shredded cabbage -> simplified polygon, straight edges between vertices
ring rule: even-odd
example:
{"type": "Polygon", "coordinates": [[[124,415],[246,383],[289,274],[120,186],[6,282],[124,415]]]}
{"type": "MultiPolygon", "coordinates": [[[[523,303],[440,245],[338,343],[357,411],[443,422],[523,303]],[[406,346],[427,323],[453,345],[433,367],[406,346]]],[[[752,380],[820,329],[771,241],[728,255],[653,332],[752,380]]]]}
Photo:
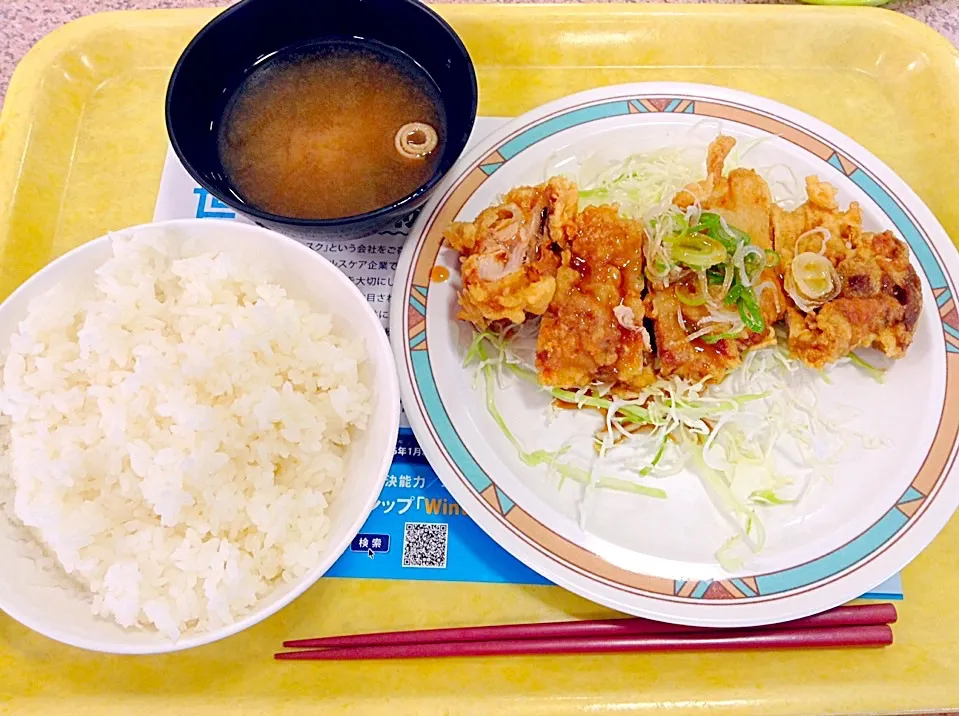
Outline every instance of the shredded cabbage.
{"type": "Polygon", "coordinates": [[[854,352],[848,354],[849,361],[864,371],[878,383],[884,383],[886,369],[880,368],[871,364],[854,352]]]}
{"type": "Polygon", "coordinates": [[[616,203],[624,214],[640,220],[663,212],[669,207],[675,194],[685,186],[702,177],[705,151],[691,150],[687,147],[672,147],[645,153],[636,153],[619,162],[609,164],[591,177],[587,168],[579,171],[580,201],[586,205],[616,203]]]}
{"type": "Polygon", "coordinates": [[[742,365],[718,385],[693,384],[675,377],[658,381],[633,398],[623,398],[609,392],[609,386],[597,384],[577,391],[539,387],[533,370],[513,354],[509,331],[477,333],[466,356],[484,380],[487,409],[526,466],[543,467],[559,477],[560,488],[567,479],[589,489],[608,489],[666,500],[667,492],[642,480],[664,478],[687,468],[699,477],[706,492],[735,533],[715,552],[718,563],[731,572],[743,559],[735,554],[742,545],[755,554],[762,550],[766,540],[762,511],[800,502],[814,479],[830,477],[829,469],[856,440],[869,449],[882,443],[844,428],[840,423],[820,415],[813,383],[822,377],[789,358],[784,345],[748,353],[742,365]],[[595,460],[588,466],[575,465],[565,459],[568,445],[557,451],[527,450],[517,439],[495,403],[498,376],[504,390],[516,389],[511,381],[518,380],[546,393],[551,399],[603,415],[603,430],[582,436],[594,442],[595,460]],[[635,480],[612,475],[625,466],[635,480]]]}
{"type": "MultiPolygon", "coordinates": [[[[588,485],[592,483],[590,471],[560,459],[567,450],[549,451],[542,449],[527,451],[513,433],[496,404],[497,371],[505,368],[513,375],[527,381],[535,381],[535,375],[510,353],[503,335],[487,331],[477,333],[467,353],[466,362],[475,364],[484,382],[486,408],[492,418],[514,448],[519,459],[529,467],[547,466],[549,471],[559,476],[560,488],[567,479],[583,485],[588,485]]],[[[610,477],[600,477],[594,484],[598,487],[630,492],[661,499],[667,496],[663,489],[651,488],[610,477]]],[[[580,407],[604,408],[611,405],[611,401],[569,391],[554,389],[554,398],[566,402],[574,402],[580,407]]],[[[624,416],[633,420],[645,420],[642,410],[626,410],[624,416]]]]}

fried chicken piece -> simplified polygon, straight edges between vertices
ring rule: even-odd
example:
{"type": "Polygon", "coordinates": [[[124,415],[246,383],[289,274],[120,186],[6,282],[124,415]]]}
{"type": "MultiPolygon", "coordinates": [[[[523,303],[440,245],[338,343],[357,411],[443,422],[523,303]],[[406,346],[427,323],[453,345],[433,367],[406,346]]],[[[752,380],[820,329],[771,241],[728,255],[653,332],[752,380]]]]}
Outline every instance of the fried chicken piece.
{"type": "Polygon", "coordinates": [[[766,326],[765,330],[757,333],[745,328],[738,335],[708,342],[705,335],[696,335],[709,326],[713,334],[726,332],[732,329],[737,316],[737,308],[727,306],[714,313],[705,306],[692,306],[682,303],[677,297],[677,291],[694,292],[695,287],[690,278],[664,288],[651,287],[646,299],[647,316],[653,321],[656,354],[658,359],[657,372],[663,377],[678,376],[691,382],[708,381],[719,382],[730,372],[741,364],[744,353],[776,343],[774,324],[781,317],[784,300],[777,302],[772,291],[761,291],[757,296],[766,326]],[[723,312],[729,316],[729,322],[723,322],[723,312]]]}
{"type": "Polygon", "coordinates": [[[735,139],[726,135],[721,135],[708,146],[706,162],[707,176],[705,180],[688,185],[677,193],[673,200],[673,204],[683,210],[696,203],[701,205],[714,195],[720,185],[724,183],[723,170],[726,158],[735,146],[735,139]]]}
{"type": "Polygon", "coordinates": [[[707,151],[707,178],[703,181],[692,184],[677,193],[673,200],[674,205],[683,210],[697,202],[702,209],[720,214],[728,223],[749,235],[753,243],[765,249],[772,249],[770,221],[771,196],[767,183],[755,170],[739,168],[730,171],[727,177],[723,175],[724,162],[735,145],[735,139],[721,135],[711,143],[707,151]]]}
{"type": "Polygon", "coordinates": [[[495,321],[505,320],[515,324],[523,323],[528,314],[543,315],[556,289],[555,275],[577,213],[578,195],[575,185],[563,178],[552,178],[542,186],[513,188],[504,198],[501,204],[484,210],[473,222],[454,222],[443,235],[449,245],[460,254],[463,287],[459,294],[459,318],[483,328],[495,321]]]}
{"type": "Polygon", "coordinates": [[[620,216],[615,206],[586,207],[579,216],[556,277],[556,292],[541,322],[537,344],[537,367],[541,384],[555,387],[580,388],[596,381],[614,383],[626,390],[639,390],[654,381],[649,336],[643,325],[644,309],[642,294],[645,285],[642,248],[645,234],[640,223],[620,216]]]}
{"type": "MultiPolygon", "coordinates": [[[[740,364],[744,352],[775,343],[773,324],[782,318],[786,305],[778,269],[771,267],[764,270],[752,286],[766,327],[761,333],[743,329],[737,337],[723,338],[711,343],[696,335],[708,326],[715,326],[714,333],[722,333],[724,328],[732,330],[737,322],[737,308],[726,306],[711,310],[705,306],[688,306],[677,298],[678,291],[701,295],[697,277],[690,275],[667,287],[652,285],[646,303],[649,316],[653,321],[659,373],[664,377],[677,376],[693,382],[704,380],[719,381],[740,364]],[[723,323],[724,314],[729,316],[729,323],[723,323]]],[[[735,169],[723,176],[724,163],[735,144],[733,137],[719,136],[710,146],[707,153],[707,178],[683,189],[672,199],[675,206],[685,209],[696,202],[702,210],[718,214],[731,227],[748,234],[751,243],[765,250],[773,248],[770,215],[773,204],[768,186],[763,178],[753,170],[735,169]]]]}
{"type": "Polygon", "coordinates": [[[693,383],[710,380],[718,382],[742,362],[742,352],[737,340],[726,338],[711,344],[706,343],[701,337],[689,341],[689,335],[695,332],[710,312],[702,306],[687,306],[680,302],[676,295],[679,286],[672,285],[666,288],[651,290],[646,300],[648,315],[653,320],[656,353],[658,358],[658,373],[665,378],[677,376],[693,383]]]}
{"type": "Polygon", "coordinates": [[[790,213],[777,208],[773,212],[774,242],[783,259],[782,271],[788,278],[793,258],[803,252],[822,253],[836,269],[840,284],[839,294],[807,314],[792,302],[787,310],[788,346],[792,354],[811,367],[821,369],[861,347],[872,347],[893,358],[902,358],[911,344],[922,308],[921,286],[917,273],[910,263],[908,246],[889,231],[877,234],[862,231],[860,207],[853,201],[846,211],[840,211],[834,187],[813,177],[806,179],[809,201],[790,213]]]}
{"type": "MultiPolygon", "coordinates": [[[[684,209],[697,201],[703,210],[718,214],[730,225],[749,235],[752,243],[765,250],[773,249],[771,213],[775,206],[767,183],[758,173],[750,169],[733,169],[726,177],[722,174],[724,162],[735,145],[735,139],[727,136],[720,136],[710,144],[707,154],[707,179],[687,187],[679,192],[673,200],[676,206],[684,209]]],[[[778,270],[771,268],[765,270],[756,284],[757,295],[767,324],[771,325],[782,318],[786,305],[778,270]]]]}
{"type": "Polygon", "coordinates": [[[834,187],[811,176],[806,179],[808,201],[793,211],[787,211],[777,206],[773,207],[771,217],[775,248],[781,257],[783,270],[788,270],[796,254],[808,251],[822,252],[834,263],[848,252],[862,237],[862,219],[861,210],[857,202],[852,202],[846,211],[840,211],[834,187]],[[817,227],[824,231],[813,232],[817,227]]]}

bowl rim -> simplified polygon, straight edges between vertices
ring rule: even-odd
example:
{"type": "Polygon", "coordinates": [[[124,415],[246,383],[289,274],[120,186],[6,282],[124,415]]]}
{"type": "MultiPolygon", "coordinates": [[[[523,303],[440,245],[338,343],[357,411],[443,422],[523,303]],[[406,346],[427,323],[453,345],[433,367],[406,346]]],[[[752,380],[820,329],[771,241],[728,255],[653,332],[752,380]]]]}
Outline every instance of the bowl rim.
{"type": "MultiPolygon", "coordinates": [[[[173,89],[182,73],[187,58],[216,26],[255,2],[269,2],[269,0],[242,0],[217,15],[196,33],[179,56],[170,77],[165,95],[164,117],[168,138],[176,156],[193,180],[215,197],[237,211],[260,220],[288,226],[308,228],[345,227],[376,220],[403,210],[434,189],[455,165],[468,143],[469,133],[457,156],[453,158],[445,172],[435,171],[429,179],[410,194],[385,206],[363,213],[344,217],[321,219],[306,219],[276,214],[239,201],[231,195],[209,185],[199,174],[186,156],[174,132],[171,112],[173,89]]],[[[465,59],[469,77],[471,98],[468,123],[471,132],[475,124],[478,108],[478,84],[474,63],[463,41],[446,20],[430,7],[419,0],[392,0],[397,3],[410,7],[433,21],[439,30],[445,32],[465,59]]]]}
{"type": "Polygon", "coordinates": [[[384,368],[383,384],[376,384],[392,417],[388,432],[392,439],[383,443],[383,453],[377,462],[375,489],[371,491],[362,507],[349,522],[342,538],[328,544],[321,560],[282,597],[267,607],[256,609],[228,625],[207,631],[186,633],[174,643],[159,632],[155,632],[160,641],[153,643],[125,644],[121,642],[98,640],[64,634],[22,614],[17,606],[3,600],[0,604],[0,611],[31,630],[61,643],[94,652],[123,655],[153,655],[177,652],[217,642],[252,627],[275,614],[299,597],[323,577],[344,552],[374,509],[380,493],[381,478],[385,478],[393,461],[395,445],[399,430],[400,402],[398,379],[393,352],[386,334],[377,315],[353,282],[327,259],[303,244],[280,233],[263,227],[220,219],[176,219],[136,225],[109,232],[72,249],[48,263],[22,283],[0,304],[0,313],[17,297],[27,295],[42,275],[54,271],[53,267],[76,259],[77,255],[109,242],[118,235],[155,229],[176,228],[219,227],[255,233],[275,242],[282,242],[286,249],[303,255],[303,261],[313,261],[333,276],[330,280],[338,283],[360,303],[366,320],[380,329],[375,335],[375,346],[367,346],[368,360],[384,368]]]}

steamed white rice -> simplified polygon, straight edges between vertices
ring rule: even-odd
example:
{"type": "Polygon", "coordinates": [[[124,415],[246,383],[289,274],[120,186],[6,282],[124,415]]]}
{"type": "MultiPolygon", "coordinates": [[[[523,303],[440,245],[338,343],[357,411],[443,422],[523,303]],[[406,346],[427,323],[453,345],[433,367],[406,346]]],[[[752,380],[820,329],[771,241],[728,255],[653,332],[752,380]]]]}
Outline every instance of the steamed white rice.
{"type": "Polygon", "coordinates": [[[175,638],[184,630],[205,630],[232,623],[282,583],[296,580],[318,563],[329,530],[328,505],[344,480],[345,457],[355,431],[364,429],[371,409],[370,392],[358,376],[365,354],[363,343],[335,334],[331,317],[292,297],[257,268],[228,253],[191,254],[178,242],[157,232],[147,237],[113,239],[113,257],[96,272],[95,286],[84,291],[57,287],[36,301],[12,338],[3,366],[1,447],[7,454],[0,465],[7,488],[0,500],[90,597],[93,612],[126,627],[154,627],[175,638]]]}

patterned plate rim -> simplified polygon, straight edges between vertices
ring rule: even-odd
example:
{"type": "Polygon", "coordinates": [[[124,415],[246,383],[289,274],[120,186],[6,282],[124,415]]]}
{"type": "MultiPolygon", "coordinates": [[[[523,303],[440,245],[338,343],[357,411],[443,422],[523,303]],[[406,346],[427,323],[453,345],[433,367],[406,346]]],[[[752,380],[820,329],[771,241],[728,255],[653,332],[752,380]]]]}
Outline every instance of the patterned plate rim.
{"type": "Polygon", "coordinates": [[[938,533],[959,502],[959,492],[950,481],[950,499],[938,499],[955,460],[959,427],[959,319],[955,299],[955,285],[940,253],[939,243],[955,254],[945,232],[922,202],[881,162],[862,147],[812,117],[769,100],[715,87],[677,83],[620,85],[573,95],[535,109],[495,132],[459,164],[421,214],[404,249],[394,289],[391,334],[403,388],[404,405],[415,432],[433,466],[458,501],[491,536],[546,577],[586,597],[629,612],[691,623],[741,625],[789,619],[846,601],[875,585],[848,578],[859,573],[865,581],[879,583],[906,564],[938,533]],[[868,528],[838,548],[805,563],[774,572],[724,580],[681,581],[634,573],[614,566],[560,536],[522,510],[479,465],[457,433],[439,397],[430,362],[425,316],[429,298],[430,273],[441,245],[442,232],[476,190],[503,165],[539,141],[571,128],[613,116],[680,113],[733,122],[776,134],[839,170],[878,204],[910,246],[935,297],[943,331],[942,347],[946,354],[946,388],[938,428],[920,470],[895,504],[868,528]],[[723,609],[722,616],[698,614],[706,607],[723,609]],[[789,602],[765,610],[754,607],[775,602],[789,602]],[[813,599],[798,599],[819,592],[824,594],[813,599]]]}

